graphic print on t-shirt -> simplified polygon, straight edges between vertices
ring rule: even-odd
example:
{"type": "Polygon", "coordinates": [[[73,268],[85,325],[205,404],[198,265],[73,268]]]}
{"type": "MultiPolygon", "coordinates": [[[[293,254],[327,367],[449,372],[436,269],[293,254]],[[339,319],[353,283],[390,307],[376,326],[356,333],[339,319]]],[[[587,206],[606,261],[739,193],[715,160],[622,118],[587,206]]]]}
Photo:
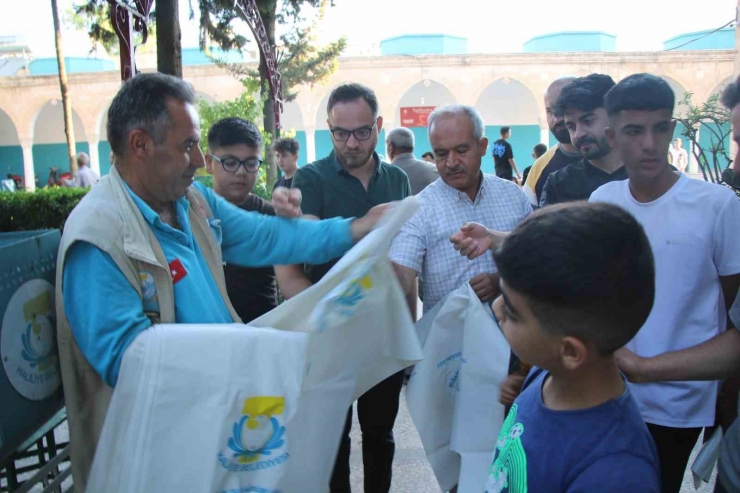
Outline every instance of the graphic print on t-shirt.
{"type": "Polygon", "coordinates": [[[506,419],[503,424],[497,440],[495,458],[490,470],[484,493],[527,493],[527,463],[526,454],[522,444],[521,437],[524,432],[524,425],[516,421],[518,408],[516,402],[512,407],[506,419]]]}
{"type": "Polygon", "coordinates": [[[493,148],[493,155],[500,158],[503,158],[506,153],[506,146],[502,144],[496,143],[494,143],[493,148]]]}

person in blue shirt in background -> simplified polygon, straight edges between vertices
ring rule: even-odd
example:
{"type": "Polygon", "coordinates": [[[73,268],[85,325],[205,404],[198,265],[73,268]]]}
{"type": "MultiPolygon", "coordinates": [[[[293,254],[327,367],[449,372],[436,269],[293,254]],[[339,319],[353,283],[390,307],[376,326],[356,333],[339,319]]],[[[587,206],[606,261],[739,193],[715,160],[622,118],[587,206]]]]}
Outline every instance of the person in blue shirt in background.
{"type": "MultiPolygon", "coordinates": [[[[57,271],[57,309],[60,362],[69,418],[76,491],[84,491],[98,438],[125,351],[138,334],[157,323],[221,324],[240,321],[230,302],[224,281],[223,262],[248,267],[262,267],[276,264],[325,263],[344,254],[358,240],[368,233],[387,207],[379,205],[362,218],[318,221],[265,216],[238,208],[194,180],[195,173],[206,164],[198,143],[201,135],[193,88],[180,79],[158,73],[140,74],[125,82],[109,108],[107,134],[116,161],[109,174],[79,203],[67,221],[61,243],[57,271]]],[[[290,190],[274,203],[278,215],[294,216],[300,202],[300,192],[290,190]]]]}
{"type": "MultiPolygon", "coordinates": [[[[492,304],[501,328],[515,355],[535,365],[503,424],[485,489],[486,493],[551,493],[600,492],[660,493],[660,469],[656,448],[625,380],[615,362],[614,353],[634,337],[652,310],[655,287],[654,263],[651,248],[642,226],[628,213],[614,205],[574,203],[552,206],[537,212],[520,224],[493,254],[501,277],[501,296],[492,304]],[[542,238],[547,238],[548,250],[542,250],[542,238]]],[[[459,232],[452,239],[464,256],[486,250],[492,243],[482,224],[459,232]]]]}

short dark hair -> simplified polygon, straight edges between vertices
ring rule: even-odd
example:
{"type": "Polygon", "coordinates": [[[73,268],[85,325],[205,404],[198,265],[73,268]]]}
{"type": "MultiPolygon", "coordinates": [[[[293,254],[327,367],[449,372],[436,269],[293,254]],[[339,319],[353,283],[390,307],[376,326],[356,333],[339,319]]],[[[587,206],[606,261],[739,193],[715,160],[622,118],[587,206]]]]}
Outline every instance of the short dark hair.
{"type": "Polygon", "coordinates": [[[287,152],[294,155],[298,155],[300,148],[300,144],[296,139],[292,138],[281,138],[274,143],[273,148],[275,152],[287,152]]]}
{"type": "Polygon", "coordinates": [[[573,109],[585,112],[591,112],[598,108],[604,107],[604,97],[615,84],[614,80],[608,75],[594,73],[587,76],[578,78],[563,88],[554,106],[554,113],[558,116],[564,116],[568,110],[573,109]]]}
{"type": "Polygon", "coordinates": [[[377,98],[373,90],[368,87],[358,83],[345,83],[335,88],[330,94],[327,106],[327,114],[330,114],[334,106],[338,103],[355,101],[362,98],[369,106],[374,116],[378,117],[379,106],[377,98]]]}
{"type": "Polygon", "coordinates": [[[429,157],[433,159],[434,159],[434,154],[430,151],[428,151],[423,154],[422,153],[422,158],[429,157]]]}
{"type": "Polygon", "coordinates": [[[740,103],[740,77],[733,82],[732,82],[727,85],[722,92],[721,97],[721,102],[727,109],[731,110],[740,103]]]}
{"type": "Polygon", "coordinates": [[[644,324],[653,308],[655,289],[655,273],[652,250],[643,228],[632,215],[617,206],[604,203],[575,202],[547,207],[536,212],[518,226],[494,253],[494,259],[501,277],[510,288],[522,294],[526,299],[541,328],[549,333],[572,336],[594,345],[602,356],[609,355],[629,342],[644,324]]]}
{"type": "Polygon", "coordinates": [[[258,128],[254,123],[238,117],[228,117],[218,121],[210,127],[208,134],[208,145],[209,149],[216,149],[229,146],[242,144],[249,147],[258,148],[262,146],[262,137],[258,128]]]}
{"type": "Polygon", "coordinates": [[[546,145],[542,143],[540,143],[534,146],[534,153],[537,158],[541,157],[543,155],[547,152],[547,148],[548,149],[546,145]]]}
{"type": "Polygon", "coordinates": [[[511,128],[508,126],[502,126],[500,130],[500,135],[503,136],[508,133],[510,132],[511,128]]]}
{"type": "Polygon", "coordinates": [[[604,99],[604,106],[610,116],[615,115],[622,111],[630,110],[645,111],[653,111],[666,109],[673,112],[675,105],[675,94],[667,82],[658,76],[646,73],[641,73],[628,76],[615,85],[606,95],[604,99]]]}
{"type": "Polygon", "coordinates": [[[156,72],[136,75],[124,83],[114,98],[108,111],[107,133],[109,145],[116,156],[124,156],[129,134],[136,129],[141,129],[151,136],[155,143],[160,144],[165,140],[167,131],[172,125],[166,105],[169,98],[195,105],[195,94],[191,85],[176,77],[156,72]]]}

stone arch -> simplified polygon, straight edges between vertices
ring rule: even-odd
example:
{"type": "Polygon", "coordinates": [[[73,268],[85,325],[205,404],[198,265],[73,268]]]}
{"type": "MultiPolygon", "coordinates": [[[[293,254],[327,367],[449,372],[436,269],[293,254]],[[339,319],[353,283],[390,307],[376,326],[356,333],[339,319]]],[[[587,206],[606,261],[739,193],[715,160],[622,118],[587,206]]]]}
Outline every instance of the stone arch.
{"type": "Polygon", "coordinates": [[[295,133],[294,137],[299,143],[299,150],[298,161],[299,167],[308,163],[308,156],[306,127],[300,105],[294,100],[283,105],[283,112],[281,116],[281,121],[283,130],[290,133],[295,133]]]}
{"type": "Polygon", "coordinates": [[[0,179],[5,179],[7,174],[11,174],[20,176],[24,176],[23,162],[23,153],[20,142],[17,128],[10,115],[0,108],[0,179]]]}
{"type": "Polygon", "coordinates": [[[709,94],[711,96],[718,93],[721,93],[728,84],[734,80],[735,80],[735,76],[729,76],[716,85],[709,94]]]}
{"type": "Polygon", "coordinates": [[[679,103],[684,97],[687,92],[683,85],[674,79],[668,76],[662,75],[661,76],[669,85],[673,91],[676,99],[676,107],[674,111],[675,115],[681,115],[685,113],[685,109],[680,106],[679,103]]]}
{"type": "Polygon", "coordinates": [[[414,153],[418,157],[427,152],[432,150],[428,137],[426,117],[432,108],[457,103],[457,99],[452,91],[445,84],[429,79],[425,79],[410,86],[401,94],[395,109],[395,125],[408,127],[415,135],[415,146],[414,153]],[[415,111],[410,108],[424,108],[424,110],[415,111]]]}
{"type": "MultiPolygon", "coordinates": [[[[64,126],[63,105],[61,100],[53,99],[48,101],[40,108],[32,119],[31,134],[33,138],[33,146],[32,150],[35,174],[39,177],[40,182],[44,183],[51,167],[57,167],[63,172],[69,172],[69,165],[67,157],[67,147],[64,126]]],[[[72,112],[73,126],[77,152],[85,152],[89,154],[89,148],[85,128],[79,114],[73,107],[72,112]]]]}
{"type": "MultiPolygon", "coordinates": [[[[329,155],[333,149],[333,145],[327,121],[327,113],[328,99],[336,85],[326,92],[318,105],[315,117],[315,130],[314,134],[315,156],[316,159],[321,159],[329,155]]],[[[382,129],[378,137],[378,142],[376,146],[376,151],[384,158],[385,152],[385,129],[382,129]]],[[[383,107],[379,99],[379,115],[383,116],[383,107]]]]}
{"type": "MultiPolygon", "coordinates": [[[[542,134],[540,130],[542,125],[547,125],[541,119],[540,105],[532,90],[517,79],[507,77],[496,80],[482,91],[476,103],[476,107],[481,114],[486,125],[486,134],[491,144],[500,138],[500,127],[507,126],[511,128],[511,137],[509,141],[514,151],[514,155],[517,160],[520,172],[533,161],[531,157],[532,150],[536,144],[540,143],[542,134]]],[[[489,174],[494,172],[494,164],[491,157],[485,157],[483,163],[482,169],[489,174]]]]}

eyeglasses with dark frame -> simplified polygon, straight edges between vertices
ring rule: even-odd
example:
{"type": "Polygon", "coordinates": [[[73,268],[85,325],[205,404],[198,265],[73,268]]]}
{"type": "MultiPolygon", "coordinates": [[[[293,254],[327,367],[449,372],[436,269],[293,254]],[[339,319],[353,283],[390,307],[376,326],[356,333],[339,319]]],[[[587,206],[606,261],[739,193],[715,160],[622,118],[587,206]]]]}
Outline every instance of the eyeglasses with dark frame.
{"type": "Polygon", "coordinates": [[[333,127],[330,130],[335,139],[340,142],[345,142],[349,140],[350,136],[354,136],[357,141],[367,141],[371,137],[373,129],[377,126],[377,119],[371,126],[361,127],[353,130],[349,130],[333,127]]]}
{"type": "Polygon", "coordinates": [[[232,157],[220,158],[211,153],[209,154],[213,159],[221,164],[224,170],[230,173],[236,173],[240,166],[244,166],[245,170],[250,173],[257,173],[263,162],[262,159],[254,157],[243,160],[239,160],[232,157]]]}

